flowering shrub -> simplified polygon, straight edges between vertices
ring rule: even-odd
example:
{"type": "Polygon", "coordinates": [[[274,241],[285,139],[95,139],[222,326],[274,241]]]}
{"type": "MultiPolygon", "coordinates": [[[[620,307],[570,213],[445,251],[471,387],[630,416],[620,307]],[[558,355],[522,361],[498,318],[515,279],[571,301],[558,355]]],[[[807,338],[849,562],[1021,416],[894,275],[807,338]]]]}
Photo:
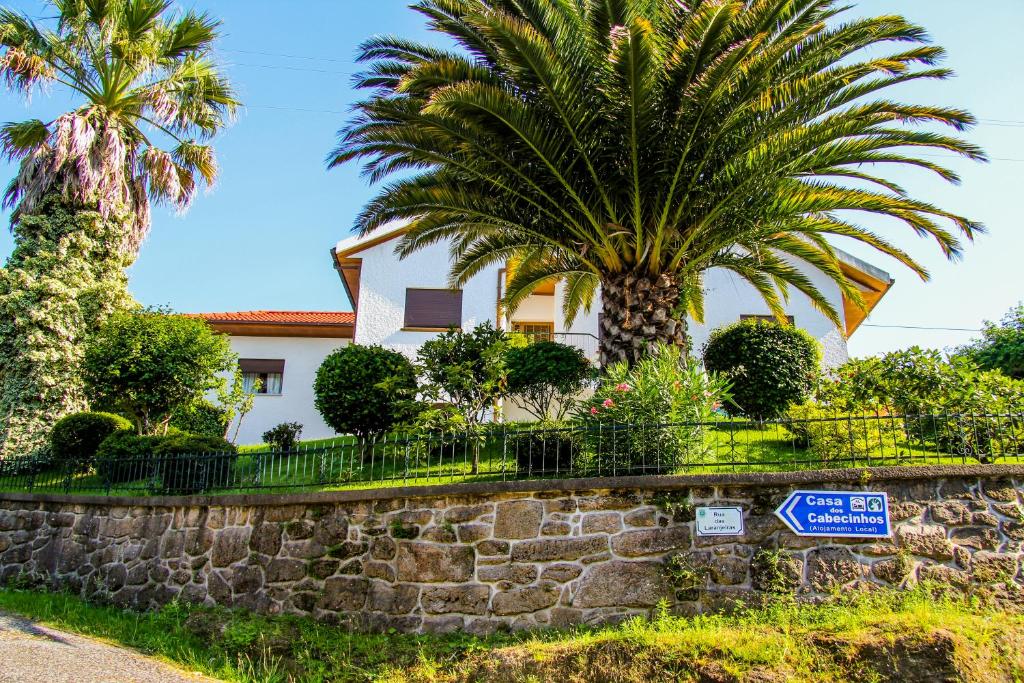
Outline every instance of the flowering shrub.
{"type": "Polygon", "coordinates": [[[728,382],[719,376],[705,373],[697,362],[683,358],[676,347],[660,346],[656,352],[630,367],[624,362],[607,367],[606,375],[592,397],[580,403],[576,412],[577,419],[583,423],[584,459],[587,466],[609,473],[628,474],[667,472],[685,463],[698,461],[706,455],[703,424],[713,419],[714,411],[731,399],[728,382]]]}

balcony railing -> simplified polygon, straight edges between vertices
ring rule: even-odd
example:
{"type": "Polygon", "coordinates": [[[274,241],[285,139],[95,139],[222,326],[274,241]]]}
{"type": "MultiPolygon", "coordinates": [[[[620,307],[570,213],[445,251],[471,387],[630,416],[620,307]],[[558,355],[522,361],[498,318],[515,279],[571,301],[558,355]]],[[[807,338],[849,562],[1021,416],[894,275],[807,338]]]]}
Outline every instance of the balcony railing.
{"type": "Polygon", "coordinates": [[[580,349],[591,362],[597,363],[599,359],[599,346],[597,336],[587,333],[553,332],[516,332],[512,334],[525,336],[532,341],[554,341],[580,349]]]}

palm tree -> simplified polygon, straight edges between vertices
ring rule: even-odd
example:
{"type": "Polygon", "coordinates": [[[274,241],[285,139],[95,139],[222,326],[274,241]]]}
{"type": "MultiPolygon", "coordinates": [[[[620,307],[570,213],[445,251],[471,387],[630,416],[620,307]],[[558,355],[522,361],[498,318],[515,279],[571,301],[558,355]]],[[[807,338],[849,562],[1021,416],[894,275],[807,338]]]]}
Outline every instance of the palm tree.
{"type": "Polygon", "coordinates": [[[77,105],[49,122],[35,119],[0,126],[0,152],[21,166],[3,198],[4,207],[11,208],[15,250],[0,274],[0,459],[37,452],[55,419],[88,405],[78,368],[86,335],[116,308],[131,304],[123,269],[132,263],[149,228],[151,203],[166,203],[184,211],[201,183],[212,184],[218,172],[210,140],[225,124],[239,103],[211,57],[220,22],[197,12],[171,12],[171,0],[53,0],[54,19],[44,27],[25,15],[0,7],[0,78],[27,98],[42,87],[65,90],[77,105]]]}
{"type": "Polygon", "coordinates": [[[444,50],[391,36],[373,38],[362,45],[360,57],[370,67],[356,78],[358,87],[372,91],[340,134],[328,165],[359,159],[373,182],[397,175],[361,213],[357,225],[364,233],[396,218],[411,221],[398,250],[403,255],[445,240],[452,246],[452,286],[459,286],[491,263],[516,263],[504,303],[513,310],[538,284],[562,278],[567,322],[591,305],[599,285],[603,316],[602,361],[637,360],[659,342],[686,346],[685,317],[703,320],[702,274],[714,267],[730,270],[755,288],[778,317],[791,290],[802,293],[838,326],[839,314],[796,264],[808,262],[833,279],[852,301],[863,302],[855,287],[842,276],[829,236],[855,239],[897,259],[925,279],[928,271],[884,236],[861,227],[853,219],[858,212],[887,216],[934,240],[951,260],[982,226],[908,195],[881,173],[884,164],[921,167],[955,184],[957,175],[919,151],[943,150],[981,161],[983,152],[963,140],[934,130],[936,124],[962,131],[975,121],[966,111],[883,100],[879,92],[908,81],[947,78],[951,71],[934,66],[945,55],[920,28],[897,16],[845,20],[835,0],[420,0],[413,7],[462,50],[444,50]]]}

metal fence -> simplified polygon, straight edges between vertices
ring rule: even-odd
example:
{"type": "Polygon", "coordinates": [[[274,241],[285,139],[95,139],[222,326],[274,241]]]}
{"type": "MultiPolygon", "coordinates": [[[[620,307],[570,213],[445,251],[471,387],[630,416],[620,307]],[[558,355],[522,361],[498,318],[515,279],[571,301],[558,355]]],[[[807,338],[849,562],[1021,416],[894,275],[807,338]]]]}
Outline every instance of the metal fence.
{"type": "Polygon", "coordinates": [[[289,451],[244,449],[239,453],[207,453],[166,456],[148,455],[116,460],[100,460],[74,472],[48,461],[23,458],[0,461],[0,490],[35,492],[76,492],[106,495],[176,494],[369,488],[406,485],[525,479],[765,471],[903,465],[1019,462],[1024,454],[1024,413],[972,415],[936,413],[911,416],[882,412],[763,422],[727,419],[696,423],[629,424],[566,424],[554,427],[502,424],[464,433],[392,434],[366,442],[346,437],[289,451]]]}

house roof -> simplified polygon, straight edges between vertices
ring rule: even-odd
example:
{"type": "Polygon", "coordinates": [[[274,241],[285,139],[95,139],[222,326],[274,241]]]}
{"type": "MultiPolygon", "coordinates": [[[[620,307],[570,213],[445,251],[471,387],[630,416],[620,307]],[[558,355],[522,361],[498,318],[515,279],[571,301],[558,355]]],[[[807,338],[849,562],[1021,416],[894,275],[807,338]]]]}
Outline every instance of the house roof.
{"type": "MultiPolygon", "coordinates": [[[[843,313],[845,321],[845,333],[848,338],[866,319],[874,308],[892,286],[894,282],[889,273],[858,258],[840,249],[833,247],[840,264],[841,271],[861,292],[865,307],[861,307],[843,295],[843,313]]],[[[361,259],[356,256],[368,249],[398,238],[408,231],[408,220],[390,222],[366,234],[343,239],[332,249],[332,259],[353,306],[357,308],[361,271],[361,259]]]]}
{"type": "Polygon", "coordinates": [[[237,336],[277,336],[347,338],[352,338],[356,316],[354,312],[346,311],[285,311],[255,310],[249,311],[197,313],[187,314],[203,319],[218,331],[237,336]]]}

